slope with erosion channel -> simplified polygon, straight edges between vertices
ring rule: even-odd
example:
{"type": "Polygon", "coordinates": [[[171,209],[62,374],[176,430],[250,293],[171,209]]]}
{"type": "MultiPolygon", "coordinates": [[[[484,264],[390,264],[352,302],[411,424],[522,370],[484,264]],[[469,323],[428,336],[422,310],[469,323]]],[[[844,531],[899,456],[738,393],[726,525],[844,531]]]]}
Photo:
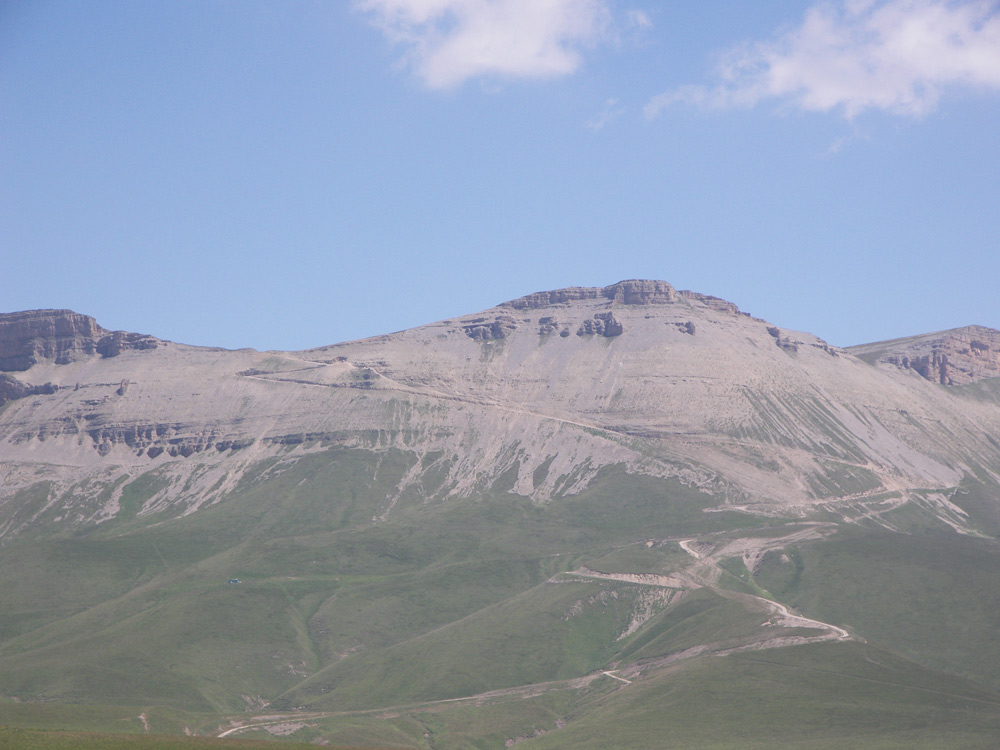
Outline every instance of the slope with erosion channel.
{"type": "Polygon", "coordinates": [[[51,387],[9,402],[0,411],[0,444],[5,455],[0,535],[8,538],[31,530],[88,527],[122,515],[176,517],[220,501],[267,460],[279,467],[332,446],[411,453],[415,463],[372,516],[385,519],[405,492],[470,497],[497,485],[539,502],[583,490],[605,466],[624,465],[629,472],[679,479],[756,513],[805,514],[818,503],[845,501],[849,517],[892,497],[909,504],[913,490],[937,491],[947,500],[966,475],[999,477],[1000,445],[989,438],[1000,427],[1000,407],[960,396],[907,371],[874,367],[807,334],[776,328],[712,297],[675,290],[663,282],[622,282],[603,289],[569,289],[517,299],[491,310],[390,335],[297,353],[212,350],[162,342],[154,349],[124,350],[110,357],[83,354],[64,364],[42,358],[17,376],[29,388],[51,387]]]}
{"type": "MultiPolygon", "coordinates": [[[[135,716],[201,716],[197,732],[266,733],[276,711],[309,718],[293,736],[311,741],[353,736],[367,742],[444,748],[496,741],[557,742],[558,728],[589,727],[611,704],[649,729],[642,702],[668,700],[672,675],[717,678],[727,668],[745,676],[741,689],[773,715],[773,696],[750,676],[798,684],[807,708],[831,697],[810,675],[839,674],[844,728],[857,718],[894,727],[891,713],[923,721],[904,699],[946,672],[994,687],[992,628],[1000,604],[985,596],[1000,528],[1000,400],[990,379],[947,387],[891,363],[872,365],[811,336],[773,327],[723,302],[654,282],[625,282],[602,289],[570,289],[518,299],[485,312],[382,337],[297,353],[210,350],[171,344],[98,353],[77,342],[62,359],[38,355],[0,409],[3,497],[0,503],[0,697],[0,712],[46,705],[136,706],[135,716]],[[907,622],[881,628],[894,618],[885,590],[906,591],[907,622]],[[858,684],[882,685],[879,713],[867,713],[858,684]],[[935,650],[944,623],[962,636],[935,650]],[[841,592],[827,570],[861,581],[841,592]],[[236,726],[203,719],[233,713],[236,726]]],[[[934,729],[954,733],[955,705],[976,705],[975,734],[993,721],[982,687],[955,677],[954,688],[936,695],[934,729]]]]}
{"type": "MultiPolygon", "coordinates": [[[[845,747],[864,740],[885,742],[887,747],[940,747],[952,742],[983,742],[996,728],[1000,699],[995,692],[902,659],[848,635],[844,628],[794,613],[759,588],[734,562],[766,567],[769,556],[837,539],[838,528],[832,523],[798,523],[740,532],[715,532],[689,539],[656,539],[615,547],[521,595],[385,651],[350,658],[306,681],[274,706],[298,705],[305,719],[299,738],[336,738],[344,725],[366,724],[373,733],[410,721],[433,725],[459,748],[484,740],[458,725],[474,707],[480,732],[494,731],[494,741],[548,737],[540,746],[616,746],[611,737],[631,736],[621,747],[645,746],[669,726],[646,711],[651,700],[671,714],[670,731],[680,747],[716,746],[721,737],[771,742],[774,747],[794,746],[808,738],[821,747],[845,747]],[[778,718],[793,705],[798,719],[794,729],[778,718]],[[606,731],[596,732],[595,721],[609,722],[608,705],[618,713],[606,731]],[[705,721],[712,705],[726,706],[721,718],[705,721]],[[365,712],[363,703],[380,704],[380,709],[365,712]]],[[[226,731],[227,736],[254,732],[275,719],[273,713],[259,720],[246,719],[226,731]]]]}

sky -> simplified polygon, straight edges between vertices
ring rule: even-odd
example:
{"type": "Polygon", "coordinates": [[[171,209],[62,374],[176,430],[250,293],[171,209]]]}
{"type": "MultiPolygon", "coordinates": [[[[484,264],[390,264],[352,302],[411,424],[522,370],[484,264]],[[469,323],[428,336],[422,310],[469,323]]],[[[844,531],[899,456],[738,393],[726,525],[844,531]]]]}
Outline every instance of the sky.
{"type": "Polygon", "coordinates": [[[63,307],[94,316],[101,325],[196,345],[297,350],[382,334],[478,311],[535,291],[647,278],[731,300],[753,316],[845,346],[974,324],[1000,327],[1000,0],[686,0],[653,2],[646,0],[176,0],[0,0],[0,312],[63,307]]]}

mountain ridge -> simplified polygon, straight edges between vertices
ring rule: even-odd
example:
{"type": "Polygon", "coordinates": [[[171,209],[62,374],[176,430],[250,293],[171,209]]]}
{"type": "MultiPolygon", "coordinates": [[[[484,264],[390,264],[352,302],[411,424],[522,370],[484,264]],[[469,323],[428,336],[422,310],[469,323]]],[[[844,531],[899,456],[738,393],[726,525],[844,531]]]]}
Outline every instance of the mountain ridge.
{"type": "Polygon", "coordinates": [[[623,730],[642,748],[682,726],[689,747],[719,747],[718,726],[739,746],[797,747],[803,738],[853,737],[925,726],[975,743],[1000,731],[1000,651],[994,637],[1000,579],[1000,380],[988,376],[996,332],[972,327],[847,350],[741,312],[729,302],[655,281],[630,280],[611,285],[534,293],[484,310],[390,334],[295,352],[197,347],[119,332],[120,348],[97,349],[109,334],[89,317],[63,310],[21,315],[6,351],[32,365],[0,376],[0,686],[0,724],[47,715],[58,727],[88,706],[141,732],[151,724],[172,732],[262,736],[279,727],[305,741],[415,747],[612,747],[623,730]],[[706,719],[722,689],[730,718],[706,719]],[[976,729],[966,727],[968,696],[979,709],[976,729]],[[648,714],[644,697],[672,714],[648,714]]]}
{"type": "MultiPolygon", "coordinates": [[[[427,474],[445,473],[434,492],[471,493],[509,474],[515,492],[539,501],[584,489],[604,468],[618,463],[643,474],[678,477],[759,512],[791,512],[858,494],[955,487],[963,471],[992,460],[996,449],[982,434],[971,434],[961,452],[927,437],[932,425],[945,424],[957,435],[971,424],[996,425],[1000,415],[924,387],[911,368],[868,364],[812,335],[776,327],[712,296],[677,290],[663,281],[628,280],[604,287],[577,287],[531,294],[479,312],[390,334],[296,352],[264,352],[194,347],[118,331],[122,346],[101,352],[96,345],[110,336],[90,318],[61,310],[47,314],[66,322],[42,325],[55,338],[40,342],[24,334],[34,332],[45,315],[17,314],[10,320],[22,351],[56,352],[17,374],[23,383],[8,390],[26,395],[7,404],[0,418],[0,444],[9,459],[21,461],[22,481],[7,480],[7,495],[47,476],[67,490],[78,470],[123,476],[161,466],[175,488],[148,502],[144,512],[175,506],[182,513],[219,500],[254,461],[295,447],[302,452],[330,444],[354,447],[380,446],[443,455],[432,469],[415,470],[406,482],[419,484],[427,474]],[[476,435],[498,435],[485,443],[476,435]]],[[[114,495],[83,513],[93,523],[119,513],[114,495]]],[[[397,503],[390,496],[379,518],[397,503]]]]}
{"type": "MultiPolygon", "coordinates": [[[[38,362],[33,358],[51,359],[61,364],[95,354],[105,357],[115,356],[123,351],[152,349],[160,345],[174,343],[199,349],[233,351],[310,352],[366,339],[357,339],[298,350],[275,349],[261,350],[246,347],[231,349],[215,346],[199,346],[170,341],[147,334],[102,328],[92,316],[67,309],[46,308],[0,313],[0,372],[24,372],[38,362]]],[[[689,290],[678,290],[666,281],[630,279],[603,287],[570,287],[536,292],[502,302],[482,312],[495,309],[532,310],[552,306],[563,306],[573,301],[606,299],[610,303],[629,305],[670,304],[681,298],[698,301],[721,310],[750,317],[750,313],[741,311],[736,304],[719,297],[689,290]]],[[[868,350],[948,336],[979,335],[992,339],[1000,336],[1000,331],[987,326],[972,324],[950,329],[839,347],[867,359],[868,350]]],[[[379,334],[367,339],[379,339],[390,334],[379,334]]]]}

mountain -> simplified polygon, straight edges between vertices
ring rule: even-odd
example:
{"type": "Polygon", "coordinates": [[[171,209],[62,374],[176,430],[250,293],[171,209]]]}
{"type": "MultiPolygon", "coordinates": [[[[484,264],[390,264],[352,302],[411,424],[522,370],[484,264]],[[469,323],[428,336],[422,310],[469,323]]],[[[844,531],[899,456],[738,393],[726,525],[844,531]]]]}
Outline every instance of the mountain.
{"type": "Polygon", "coordinates": [[[866,345],[851,347],[850,352],[870,363],[890,364],[905,370],[913,370],[926,379],[945,385],[969,384],[983,379],[1000,377],[1000,332],[980,326],[968,326],[963,328],[866,345]]]}
{"type": "Polygon", "coordinates": [[[0,724],[270,736],[280,730],[305,741],[409,747],[647,747],[670,726],[676,747],[744,747],[749,738],[776,747],[855,747],[862,737],[882,747],[988,747],[1000,730],[1000,646],[993,633],[1000,608],[1000,331],[975,327],[844,349],[748,315],[729,302],[655,281],[631,280],[604,287],[539,292],[469,315],[383,336],[294,353],[202,348],[101,328],[92,318],[62,309],[0,315],[0,724]]]}

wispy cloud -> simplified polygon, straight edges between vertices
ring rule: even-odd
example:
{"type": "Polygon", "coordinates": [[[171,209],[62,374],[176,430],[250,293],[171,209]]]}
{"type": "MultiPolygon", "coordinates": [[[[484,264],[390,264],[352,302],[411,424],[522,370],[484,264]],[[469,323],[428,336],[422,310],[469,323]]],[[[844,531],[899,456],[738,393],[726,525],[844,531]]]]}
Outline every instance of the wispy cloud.
{"type": "Polygon", "coordinates": [[[443,89],[457,86],[472,78],[483,76],[497,76],[543,78],[571,74],[582,64],[581,48],[600,40],[608,31],[611,13],[606,0],[357,0],[355,4],[391,39],[406,49],[405,63],[431,89],[443,89]]]}
{"type": "Polygon", "coordinates": [[[653,23],[651,18],[647,12],[639,9],[631,9],[626,12],[626,17],[629,25],[633,27],[645,30],[653,28],[653,23]]]}
{"type": "Polygon", "coordinates": [[[587,128],[596,132],[601,130],[624,113],[625,109],[616,98],[609,98],[605,102],[601,111],[584,124],[587,128]]]}
{"type": "Polygon", "coordinates": [[[716,86],[688,86],[661,94],[650,100],[644,111],[652,118],[666,107],[681,101],[708,107],[753,106],[765,100],[779,100],[802,110],[822,112],[837,111],[850,119],[869,109],[916,117],[935,110],[943,92],[960,87],[1000,91],[1000,2],[993,0],[842,0],[818,4],[809,9],[800,25],[783,32],[769,42],[748,43],[725,53],[718,68],[719,82],[716,86]]]}

